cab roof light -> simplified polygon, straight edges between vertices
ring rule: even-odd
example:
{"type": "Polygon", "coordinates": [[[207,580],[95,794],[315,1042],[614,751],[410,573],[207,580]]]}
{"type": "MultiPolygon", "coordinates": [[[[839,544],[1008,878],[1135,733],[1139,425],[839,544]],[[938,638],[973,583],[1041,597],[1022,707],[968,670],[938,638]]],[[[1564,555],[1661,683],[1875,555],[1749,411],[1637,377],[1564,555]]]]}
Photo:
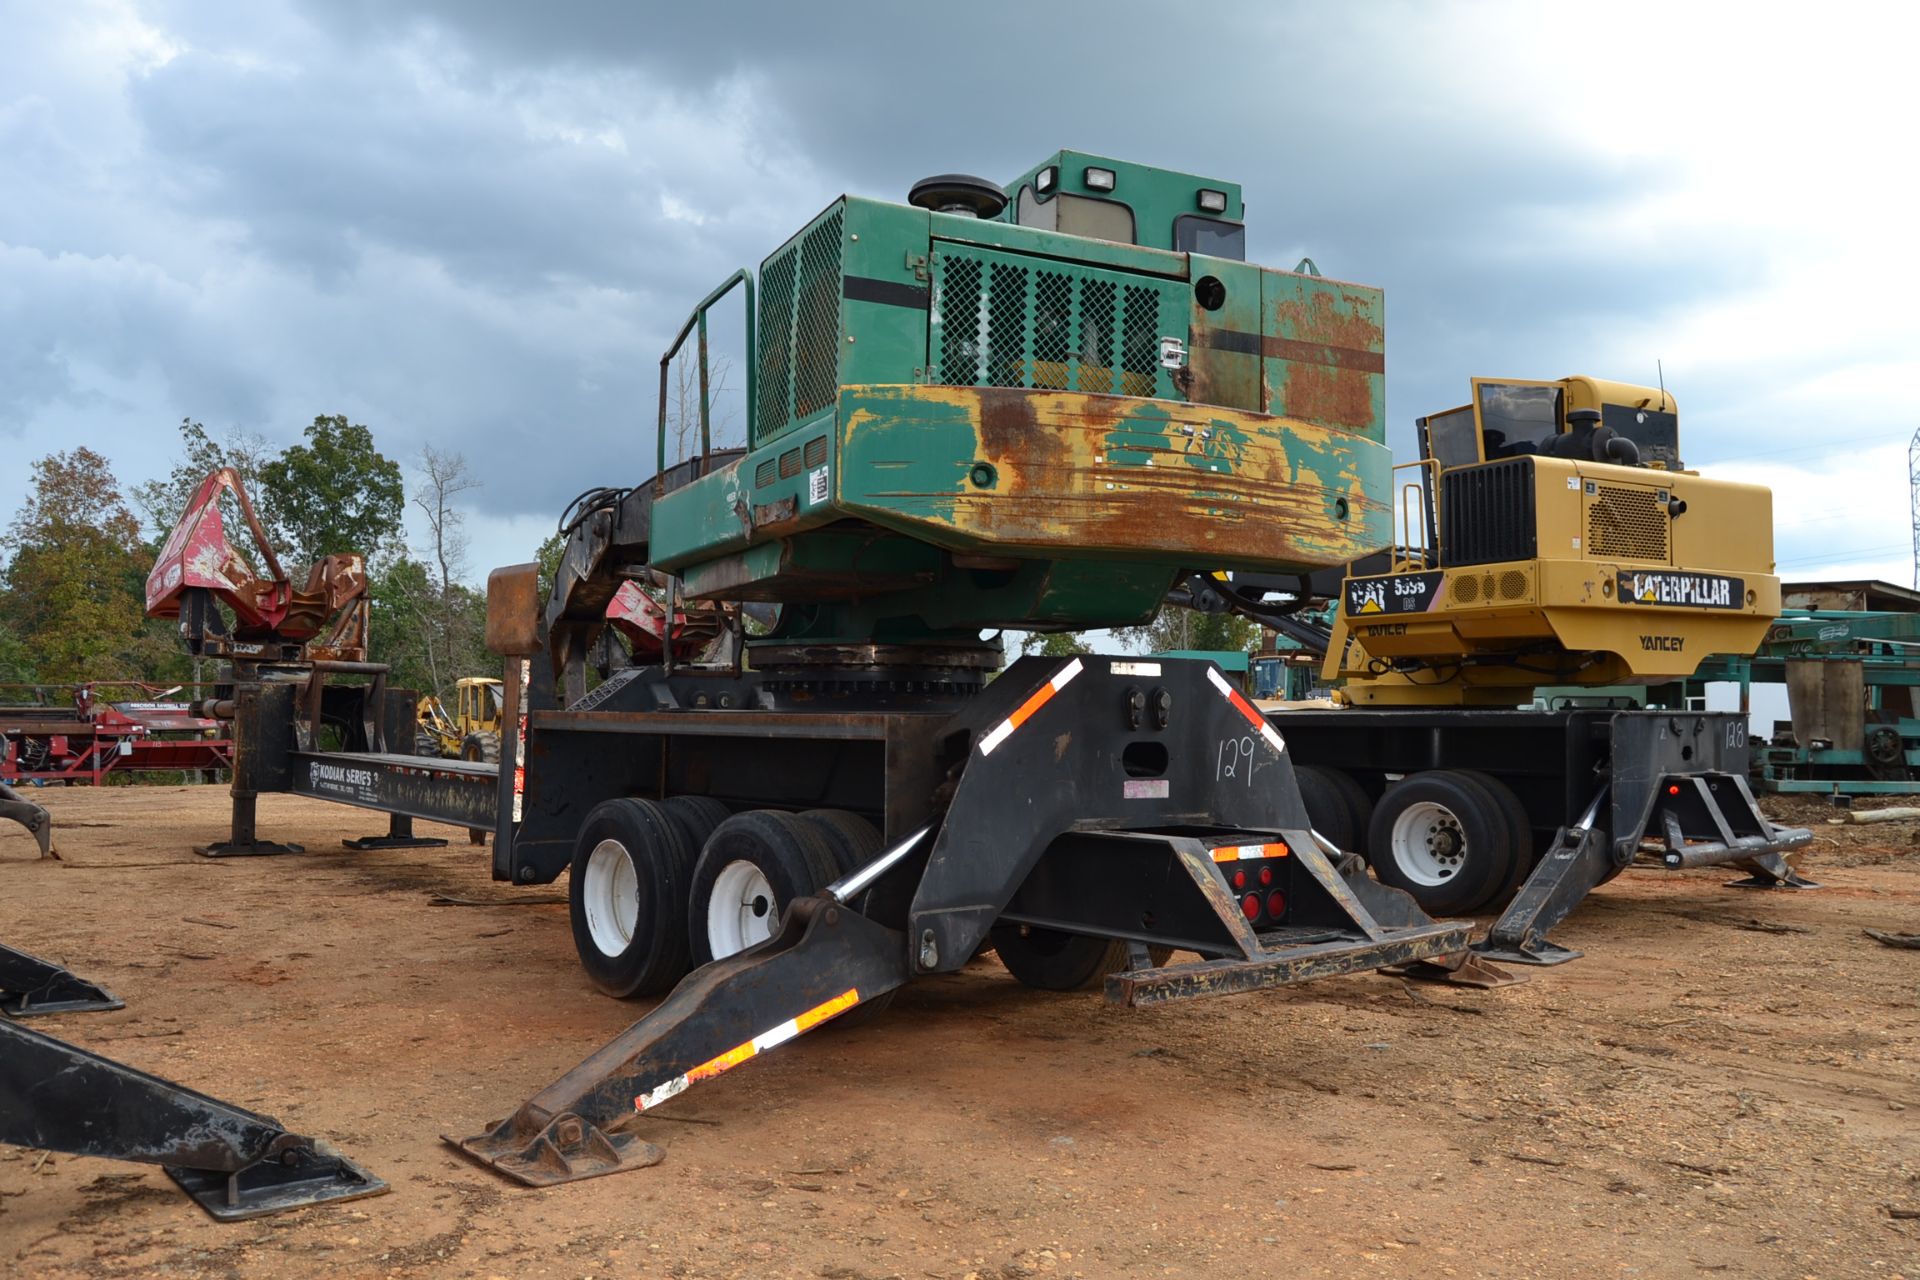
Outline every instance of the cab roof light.
{"type": "Polygon", "coordinates": [[[1058,166],[1047,166],[1039,171],[1035,176],[1034,185],[1037,192],[1044,194],[1053,190],[1056,184],[1058,176],[1058,166]]]}
{"type": "Polygon", "coordinates": [[[1197,193],[1197,205],[1203,211],[1215,214],[1224,214],[1227,208],[1227,196],[1225,192],[1211,189],[1200,189],[1197,193]]]}
{"type": "Polygon", "coordinates": [[[1114,191],[1116,184],[1116,172],[1107,168],[1088,166],[1084,172],[1084,184],[1089,190],[1100,191],[1114,191]]]}

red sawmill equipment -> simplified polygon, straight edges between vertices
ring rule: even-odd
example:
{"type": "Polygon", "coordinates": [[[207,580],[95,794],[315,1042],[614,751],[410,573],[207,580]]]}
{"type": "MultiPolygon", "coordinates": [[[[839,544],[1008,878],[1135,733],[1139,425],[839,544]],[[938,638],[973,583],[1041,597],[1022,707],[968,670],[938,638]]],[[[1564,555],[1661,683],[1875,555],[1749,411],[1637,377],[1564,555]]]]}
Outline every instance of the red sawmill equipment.
{"type": "Polygon", "coordinates": [[[297,587],[282,567],[235,470],[221,467],[202,480],[164,546],[146,582],[145,605],[149,617],[179,617],[182,640],[194,655],[276,660],[364,661],[367,650],[368,620],[367,580],[364,557],[356,553],[328,555],[310,568],[303,587],[297,587]],[[268,573],[261,575],[230,539],[220,502],[223,492],[231,493],[268,573]],[[216,604],[223,604],[234,614],[231,629],[216,604]]]}
{"type": "Polygon", "coordinates": [[[197,714],[193,701],[170,700],[186,687],[161,688],[140,682],[89,682],[74,686],[0,684],[0,783],[44,785],[51,782],[99,785],[111,774],[141,771],[208,770],[232,767],[233,743],[222,721],[197,714]],[[107,690],[134,692],[127,700],[105,700],[107,690]]]}

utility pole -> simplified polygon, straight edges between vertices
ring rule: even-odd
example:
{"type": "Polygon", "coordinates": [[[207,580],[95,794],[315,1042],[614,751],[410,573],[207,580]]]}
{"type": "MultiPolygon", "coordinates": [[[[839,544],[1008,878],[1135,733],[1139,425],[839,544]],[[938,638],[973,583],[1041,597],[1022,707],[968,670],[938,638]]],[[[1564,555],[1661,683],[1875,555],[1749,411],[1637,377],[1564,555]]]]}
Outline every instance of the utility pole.
{"type": "Polygon", "coordinates": [[[1916,589],[1920,589],[1920,428],[1917,428],[1909,446],[1910,492],[1914,564],[1913,583],[1916,589]]]}

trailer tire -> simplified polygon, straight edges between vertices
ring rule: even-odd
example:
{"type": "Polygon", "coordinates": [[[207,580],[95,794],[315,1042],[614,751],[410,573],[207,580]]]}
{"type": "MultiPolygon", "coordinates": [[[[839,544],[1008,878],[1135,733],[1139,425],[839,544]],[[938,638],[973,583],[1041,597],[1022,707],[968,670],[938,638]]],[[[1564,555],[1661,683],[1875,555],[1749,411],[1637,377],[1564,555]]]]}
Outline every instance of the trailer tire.
{"type": "Polygon", "coordinates": [[[884,847],[883,838],[871,822],[850,811],[831,809],[816,809],[802,812],[798,817],[812,824],[824,834],[833,850],[838,868],[837,878],[850,874],[872,860],[884,847]]]}
{"type": "Polygon", "coordinates": [[[1343,852],[1357,851],[1365,830],[1364,826],[1356,828],[1346,797],[1333,781],[1334,770],[1318,766],[1295,766],[1294,773],[1311,828],[1343,852]]]}
{"type": "Polygon", "coordinates": [[[1342,846],[1343,851],[1359,853],[1364,858],[1370,825],[1375,806],[1372,798],[1363,785],[1347,771],[1328,768],[1329,781],[1344,800],[1354,835],[1354,846],[1342,846]]]}
{"type": "Polygon", "coordinates": [[[694,865],[694,850],[681,828],[659,804],[644,800],[622,798],[601,803],[589,813],[577,836],[569,877],[569,905],[574,941],[583,967],[596,987],[614,997],[658,994],[669,990],[689,969],[686,903],[694,865]]]}
{"type": "MultiPolygon", "coordinates": [[[[1002,964],[1021,984],[1038,989],[1063,992],[1093,989],[1101,986],[1108,975],[1130,969],[1126,942],[1001,921],[991,927],[989,936],[1002,964]]],[[[1149,947],[1152,964],[1163,966],[1173,953],[1171,947],[1149,947]]]]}
{"type": "MultiPolygon", "coordinates": [[[[833,849],[838,867],[837,880],[856,871],[874,859],[885,848],[884,839],[878,829],[866,819],[851,811],[830,809],[803,811],[799,816],[802,821],[812,824],[822,834],[833,849]]],[[[896,991],[890,990],[865,1001],[834,1020],[835,1026],[848,1027],[862,1024],[884,1011],[891,1003],[896,991]]],[[[847,905],[864,915],[867,911],[870,889],[857,895],[847,905]]]]}
{"type": "Polygon", "coordinates": [[[1530,816],[1525,806],[1511,787],[1491,774],[1476,770],[1462,770],[1464,774],[1482,785],[1500,805],[1508,823],[1514,854],[1512,867],[1506,880],[1494,895],[1483,905],[1489,909],[1502,909],[1529,876],[1535,864],[1537,853],[1530,816]]]}
{"type": "Polygon", "coordinates": [[[464,761],[473,762],[498,763],[500,759],[500,738],[497,733],[490,731],[477,731],[467,735],[462,744],[460,758],[464,761]]]}
{"type": "Polygon", "coordinates": [[[700,965],[750,947],[774,935],[789,902],[813,894],[838,877],[834,855],[823,833],[796,815],[776,810],[752,810],[733,814],[715,828],[702,849],[693,874],[686,919],[694,964],[700,965]]]}
{"type": "Polygon", "coordinates": [[[732,810],[719,800],[703,796],[682,795],[665,798],[661,803],[669,816],[676,820],[688,837],[692,848],[697,851],[702,849],[714,830],[732,814],[732,810]]]}
{"type": "Polygon", "coordinates": [[[1412,775],[1387,789],[1374,813],[1368,835],[1369,861],[1379,881],[1407,892],[1432,916],[1469,915],[1502,889],[1512,871],[1514,842],[1502,804],[1480,782],[1456,770],[1435,770],[1412,775]]]}

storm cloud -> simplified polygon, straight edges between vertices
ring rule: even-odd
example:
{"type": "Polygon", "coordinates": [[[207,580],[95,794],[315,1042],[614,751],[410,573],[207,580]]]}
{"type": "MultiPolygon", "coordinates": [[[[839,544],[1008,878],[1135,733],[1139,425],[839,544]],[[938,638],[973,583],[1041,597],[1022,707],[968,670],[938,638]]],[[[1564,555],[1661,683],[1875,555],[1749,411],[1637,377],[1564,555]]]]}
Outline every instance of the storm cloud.
{"type": "Polygon", "coordinates": [[[1906,467],[1920,328],[1906,303],[1920,279],[1908,231],[1914,181],[1892,158],[1913,120],[1902,54],[1916,23],[1903,9],[1839,9],[1810,24],[1803,8],[1614,6],[1575,13],[1534,5],[976,4],[957,10],[872,3],[651,5],[442,0],[179,4],[110,0],[53,6],[5,4],[0,76],[0,505],[17,505],[31,457],[83,443],[107,453],[126,482],[164,471],[181,416],[288,440],[317,412],[350,414],[403,461],[427,443],[464,452],[487,481],[473,509],[475,567],[522,558],[581,487],[650,473],[655,362],[692,303],[735,266],[753,265],[841,191],[897,198],[920,175],[961,169],[1004,179],[1064,145],[1235,179],[1246,185],[1251,258],[1282,267],[1310,254],[1326,273],[1386,288],[1389,416],[1402,454],[1413,415],[1461,402],[1471,375],[1663,377],[1681,402],[1689,460],[1776,485],[1782,573],[1908,576],[1906,467]]]}

